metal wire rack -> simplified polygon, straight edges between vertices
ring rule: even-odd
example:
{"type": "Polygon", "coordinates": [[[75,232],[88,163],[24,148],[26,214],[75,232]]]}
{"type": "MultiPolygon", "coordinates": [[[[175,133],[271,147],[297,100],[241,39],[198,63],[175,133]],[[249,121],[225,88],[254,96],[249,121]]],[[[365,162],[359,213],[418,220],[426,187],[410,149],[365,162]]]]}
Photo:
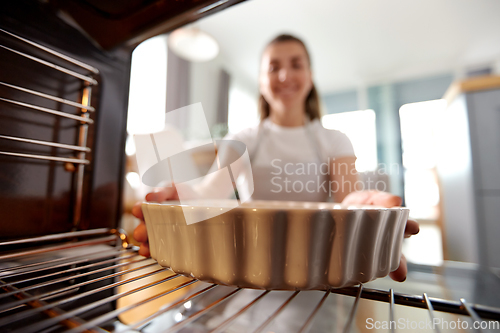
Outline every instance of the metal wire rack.
{"type": "MultiPolygon", "coordinates": [[[[0,331],[23,332],[46,332],[57,331],[80,332],[97,332],[103,329],[119,331],[143,330],[153,321],[169,311],[177,310],[180,316],[170,327],[164,327],[165,332],[177,332],[212,311],[246,289],[208,284],[188,277],[184,277],[158,265],[153,260],[137,255],[137,248],[129,244],[125,235],[114,229],[97,229],[88,231],[73,232],[0,243],[0,331]],[[166,296],[176,294],[180,296],[153,313],[120,327],[109,324],[118,321],[122,314],[166,296]],[[89,311],[156,286],[155,293],[138,301],[83,319],[89,311]],[[202,296],[220,289],[216,300],[204,301],[202,296]],[[111,296],[89,299],[106,290],[116,290],[111,296]],[[179,309],[185,309],[185,304],[191,304],[189,313],[182,314],[179,309]],[[118,288],[129,285],[128,289],[118,288]],[[18,246],[23,249],[12,250],[18,246]],[[98,250],[89,250],[96,246],[98,250]],[[101,281],[108,281],[104,286],[101,281]]],[[[319,300],[309,311],[298,332],[307,332],[326,301],[333,294],[353,296],[354,301],[343,326],[343,332],[349,332],[356,317],[360,298],[388,303],[390,322],[395,320],[394,305],[404,305],[427,310],[430,320],[434,319],[437,311],[467,316],[477,322],[500,319],[500,309],[469,303],[463,299],[458,302],[429,297],[428,295],[408,295],[395,292],[366,288],[361,285],[355,287],[325,290],[319,300]]],[[[217,324],[203,332],[222,332],[245,313],[277,291],[263,290],[246,304],[217,324]]],[[[294,291],[251,332],[264,332],[293,301],[302,291],[294,291]]]]}
{"type": "Polygon", "coordinates": [[[99,84],[94,76],[99,74],[99,70],[94,67],[56,51],[0,28],[0,34],[26,48],[27,52],[0,44],[0,49],[4,50],[28,61],[36,63],[80,81],[80,92],[78,101],[73,101],[39,91],[16,85],[11,82],[0,81],[0,87],[22,93],[26,96],[37,96],[43,101],[54,101],[61,105],[77,108],[77,114],[71,113],[26,102],[21,99],[11,99],[0,95],[1,102],[67,119],[76,120],[79,127],[78,142],[74,145],[7,135],[0,135],[0,139],[26,143],[36,146],[45,146],[57,148],[74,152],[75,156],[60,156],[36,154],[22,151],[7,151],[0,148],[0,155],[66,163],[67,167],[75,170],[76,188],[76,193],[73,223],[76,228],[80,222],[83,185],[84,169],[90,162],[85,155],[91,152],[91,148],[87,147],[88,126],[95,122],[89,115],[97,110],[91,105],[92,88],[99,84]],[[66,66],[62,66],[42,58],[52,57],[66,66]],[[85,75],[69,68],[71,66],[80,69],[85,75]],[[42,57],[32,55],[29,51],[40,53],[42,57]]]}

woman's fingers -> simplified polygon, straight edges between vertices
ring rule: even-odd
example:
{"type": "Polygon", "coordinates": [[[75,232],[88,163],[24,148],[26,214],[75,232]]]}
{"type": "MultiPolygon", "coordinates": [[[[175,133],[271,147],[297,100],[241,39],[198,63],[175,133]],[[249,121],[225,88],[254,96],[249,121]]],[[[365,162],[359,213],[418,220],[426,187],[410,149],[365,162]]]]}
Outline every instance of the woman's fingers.
{"type": "MultiPolygon", "coordinates": [[[[139,254],[149,258],[150,255],[147,231],[142,210],[142,202],[137,202],[132,209],[132,214],[136,217],[142,221],[139,224],[135,229],[133,235],[135,240],[141,243],[139,250],[139,254]]],[[[177,191],[175,187],[170,187],[166,188],[161,188],[156,190],[155,192],[149,193],[146,196],[146,201],[162,202],[167,200],[178,199],[177,191]]]]}
{"type": "MultiPolygon", "coordinates": [[[[147,231],[142,210],[142,202],[137,202],[132,209],[132,214],[136,217],[142,221],[139,224],[135,229],[133,235],[134,239],[141,243],[139,250],[139,254],[146,257],[150,256],[147,231]]],[[[167,200],[178,199],[177,192],[175,187],[164,188],[158,189],[154,192],[146,194],[146,201],[162,202],[167,200]]]]}
{"type": "MultiPolygon", "coordinates": [[[[166,188],[162,188],[155,191],[146,195],[146,201],[160,202],[174,199],[178,199],[177,194],[175,187],[170,187],[166,188]]],[[[144,216],[142,210],[142,202],[136,202],[132,209],[132,214],[136,217],[142,221],[144,220],[144,216]]]]}
{"type": "Polygon", "coordinates": [[[153,192],[147,194],[146,197],[146,201],[161,202],[168,200],[174,200],[178,199],[177,191],[175,187],[171,186],[172,187],[165,187],[158,189],[153,192]]]}
{"type": "Polygon", "coordinates": [[[132,209],[132,213],[134,216],[142,221],[144,220],[144,218],[142,210],[142,202],[136,202],[133,207],[132,209]]]}
{"type": "Polygon", "coordinates": [[[402,198],[398,196],[385,192],[373,191],[371,197],[369,200],[368,204],[373,205],[386,207],[388,208],[401,206],[402,202],[402,198]]]}
{"type": "Polygon", "coordinates": [[[138,253],[143,256],[148,257],[150,256],[149,245],[147,241],[148,241],[147,232],[145,224],[142,220],[134,231],[134,238],[141,243],[140,246],[138,253]]]}
{"type": "MultiPolygon", "coordinates": [[[[164,188],[159,189],[154,192],[148,193],[146,196],[146,201],[160,202],[168,200],[178,199],[177,194],[175,187],[170,187],[164,188]]],[[[142,202],[136,202],[132,209],[132,214],[136,217],[142,221],[144,220],[144,216],[142,210],[142,202]]]]}
{"type": "Polygon", "coordinates": [[[408,238],[413,235],[415,235],[419,233],[419,223],[414,220],[408,219],[407,222],[405,229],[405,233],[404,237],[407,238],[408,238]]]}
{"type": "Polygon", "coordinates": [[[371,205],[381,206],[390,208],[391,207],[401,206],[403,200],[398,196],[385,192],[378,191],[372,190],[362,191],[352,192],[344,199],[342,203],[348,205],[352,204],[371,205]]]}
{"type": "Polygon", "coordinates": [[[389,274],[390,277],[395,281],[399,282],[403,282],[406,280],[407,272],[407,264],[406,259],[403,254],[401,256],[399,268],[389,274]]]}
{"type": "Polygon", "coordinates": [[[135,229],[133,235],[134,239],[141,243],[144,243],[148,241],[146,225],[145,224],[142,220],[137,227],[135,229]]]}
{"type": "Polygon", "coordinates": [[[149,244],[147,243],[141,243],[138,253],[143,256],[145,257],[149,257],[150,255],[149,244]]]}

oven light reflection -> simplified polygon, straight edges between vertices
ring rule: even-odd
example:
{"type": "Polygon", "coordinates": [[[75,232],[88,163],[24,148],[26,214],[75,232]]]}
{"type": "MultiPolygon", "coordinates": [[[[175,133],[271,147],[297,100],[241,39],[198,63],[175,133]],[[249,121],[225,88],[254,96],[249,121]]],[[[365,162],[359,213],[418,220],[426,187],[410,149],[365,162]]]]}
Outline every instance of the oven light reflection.
{"type": "Polygon", "coordinates": [[[130,185],[134,190],[139,188],[141,184],[140,177],[138,173],[134,172],[129,172],[128,174],[127,172],[126,178],[128,182],[130,185]]]}
{"type": "Polygon", "coordinates": [[[126,146],[125,151],[127,156],[131,156],[135,155],[136,151],[136,148],[135,143],[132,136],[129,135],[127,138],[126,142],[126,146]]]}
{"type": "Polygon", "coordinates": [[[177,313],[174,317],[174,319],[176,322],[180,322],[183,318],[183,315],[181,313],[177,313]]]}

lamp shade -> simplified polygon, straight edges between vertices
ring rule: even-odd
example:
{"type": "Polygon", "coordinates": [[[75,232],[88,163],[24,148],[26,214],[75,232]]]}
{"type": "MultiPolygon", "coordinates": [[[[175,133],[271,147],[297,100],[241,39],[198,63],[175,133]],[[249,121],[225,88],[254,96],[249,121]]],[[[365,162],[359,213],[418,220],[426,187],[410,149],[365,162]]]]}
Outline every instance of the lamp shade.
{"type": "Polygon", "coordinates": [[[169,35],[168,42],[170,49],[183,59],[194,62],[202,62],[214,59],[219,54],[219,47],[217,41],[210,35],[196,28],[178,28],[169,35]]]}

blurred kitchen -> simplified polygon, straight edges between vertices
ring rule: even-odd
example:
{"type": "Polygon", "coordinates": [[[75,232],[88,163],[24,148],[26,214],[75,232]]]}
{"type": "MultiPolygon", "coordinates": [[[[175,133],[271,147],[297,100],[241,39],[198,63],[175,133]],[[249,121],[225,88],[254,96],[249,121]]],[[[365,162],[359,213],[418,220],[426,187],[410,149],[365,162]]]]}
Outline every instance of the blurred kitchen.
{"type": "MultiPolygon", "coordinates": [[[[311,53],[314,79],[323,101],[323,126],[345,132],[352,142],[358,159],[356,166],[363,178],[377,179],[377,188],[402,196],[405,204],[421,225],[420,235],[404,241],[404,253],[410,263],[432,267],[458,262],[468,267],[490,269],[498,275],[500,267],[500,170],[500,70],[500,2],[495,0],[425,0],[421,1],[373,0],[253,0],[246,1],[166,35],[155,37],[143,43],[134,51],[129,106],[126,212],[150,190],[141,184],[136,165],[134,145],[131,134],[163,131],[166,112],[201,101],[213,138],[219,138],[257,123],[258,71],[260,56],[267,42],[280,33],[294,34],[305,41],[311,53]]],[[[180,142],[187,147],[199,138],[196,119],[187,114],[174,125],[182,130],[180,142]]],[[[200,169],[206,168],[213,162],[201,152],[192,159],[200,169]]],[[[132,231],[137,221],[127,213],[124,217],[124,227],[132,231]]]]}

